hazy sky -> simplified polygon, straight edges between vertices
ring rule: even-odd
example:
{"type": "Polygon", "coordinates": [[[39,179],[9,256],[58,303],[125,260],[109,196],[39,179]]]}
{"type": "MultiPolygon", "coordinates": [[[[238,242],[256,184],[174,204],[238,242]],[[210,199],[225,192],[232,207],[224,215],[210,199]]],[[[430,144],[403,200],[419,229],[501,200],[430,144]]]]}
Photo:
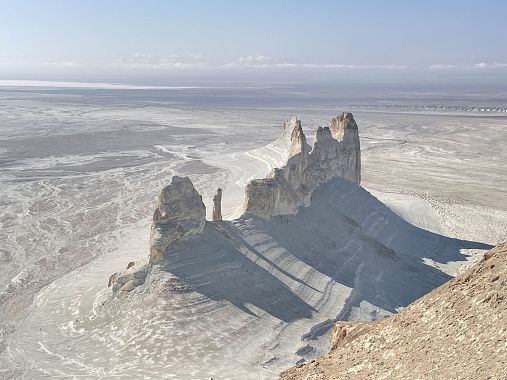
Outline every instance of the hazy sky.
{"type": "Polygon", "coordinates": [[[46,72],[62,70],[186,70],[195,69],[206,70],[249,69],[354,70],[480,70],[507,71],[507,21],[507,1],[427,0],[416,1],[374,0],[341,1],[337,0],[250,0],[164,0],[24,0],[16,1],[0,0],[0,75],[15,72],[46,72]]]}

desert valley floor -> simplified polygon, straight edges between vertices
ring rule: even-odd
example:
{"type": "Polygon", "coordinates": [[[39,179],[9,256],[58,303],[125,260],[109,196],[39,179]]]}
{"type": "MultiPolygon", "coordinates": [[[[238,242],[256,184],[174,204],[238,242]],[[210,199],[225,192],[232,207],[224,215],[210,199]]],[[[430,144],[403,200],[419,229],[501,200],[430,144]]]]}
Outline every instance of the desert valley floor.
{"type": "MultiPolygon", "coordinates": [[[[213,196],[219,186],[223,189],[223,215],[227,221],[241,216],[244,187],[251,178],[263,178],[270,169],[281,164],[280,147],[273,143],[281,133],[284,120],[296,114],[310,139],[315,129],[343,111],[352,111],[358,124],[362,151],[362,186],[404,220],[444,241],[449,238],[463,241],[455,255],[447,260],[422,257],[421,264],[452,277],[462,272],[469,263],[477,260],[485,249],[507,238],[507,113],[452,111],[430,107],[417,109],[401,106],[386,110],[339,99],[325,101],[293,95],[270,95],[277,101],[269,102],[252,89],[256,107],[245,107],[239,95],[222,90],[222,99],[216,100],[210,92],[194,89],[165,89],[163,94],[154,90],[62,89],[0,87],[0,377],[33,379],[57,377],[127,378],[149,372],[152,378],[273,378],[300,359],[324,353],[329,349],[329,322],[341,317],[333,307],[315,308],[312,292],[348,298],[355,285],[328,290],[324,271],[306,280],[314,289],[308,292],[308,308],[295,317],[257,309],[254,302],[244,309],[231,302],[221,308],[195,300],[174,298],[161,302],[147,295],[145,303],[123,302],[104,307],[109,275],[124,270],[129,261],[147,261],[149,232],[156,194],[176,175],[189,176],[201,195],[210,215],[213,196]],[[178,319],[167,311],[178,308],[178,319]]],[[[348,319],[377,319],[392,314],[386,309],[363,306],[341,315],[348,319]]],[[[297,221],[291,221],[301,232],[305,228],[297,221]]]]}

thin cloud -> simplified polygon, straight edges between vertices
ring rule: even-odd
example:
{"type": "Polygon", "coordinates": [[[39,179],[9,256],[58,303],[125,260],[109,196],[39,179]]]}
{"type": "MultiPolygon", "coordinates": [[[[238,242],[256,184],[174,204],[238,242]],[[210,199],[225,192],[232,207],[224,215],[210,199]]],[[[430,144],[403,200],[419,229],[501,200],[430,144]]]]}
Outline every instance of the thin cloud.
{"type": "MultiPolygon", "coordinates": [[[[93,63],[75,62],[70,60],[60,61],[47,61],[34,66],[53,68],[81,68],[104,69],[153,70],[203,69],[212,70],[221,70],[230,69],[234,70],[265,69],[279,70],[286,69],[313,70],[402,70],[409,68],[405,65],[386,64],[360,65],[340,63],[301,63],[277,61],[270,57],[265,55],[255,55],[241,56],[232,61],[207,61],[201,54],[156,56],[140,53],[136,53],[129,56],[119,57],[109,62],[97,62],[93,63]]],[[[431,68],[436,68],[440,65],[435,65],[431,68]]]]}
{"type": "Polygon", "coordinates": [[[239,57],[236,61],[225,63],[220,66],[222,68],[239,68],[274,69],[296,68],[303,69],[324,69],[355,70],[376,69],[399,70],[403,70],[408,67],[404,65],[363,65],[341,64],[323,64],[303,63],[281,62],[275,62],[269,57],[262,55],[239,57]]]}
{"type": "Polygon", "coordinates": [[[488,63],[482,62],[474,65],[475,68],[482,69],[492,69],[503,68],[507,68],[507,63],[498,63],[496,62],[492,63],[488,63]]]}
{"type": "Polygon", "coordinates": [[[175,55],[171,55],[163,57],[159,57],[138,53],[137,53],[129,57],[121,57],[114,60],[109,66],[132,69],[167,69],[190,68],[205,68],[209,66],[209,63],[204,61],[202,55],[199,54],[183,56],[175,55]]]}
{"type": "Polygon", "coordinates": [[[303,64],[302,67],[313,68],[336,69],[362,70],[375,69],[400,70],[408,69],[406,65],[363,65],[341,64],[303,64]]]}
{"type": "Polygon", "coordinates": [[[428,66],[432,70],[465,70],[486,69],[502,69],[507,68],[507,63],[503,63],[493,62],[494,63],[479,62],[481,63],[463,65],[445,64],[435,64],[428,66]]]}
{"type": "Polygon", "coordinates": [[[429,68],[432,70],[446,70],[455,69],[459,67],[460,66],[448,64],[434,64],[429,66],[429,68]]]}
{"type": "Polygon", "coordinates": [[[248,56],[242,56],[234,61],[221,64],[219,67],[226,68],[230,68],[259,67],[268,67],[272,65],[270,62],[271,58],[267,56],[261,55],[252,55],[248,56]]]}
{"type": "Polygon", "coordinates": [[[81,66],[81,64],[74,62],[70,61],[66,61],[56,62],[48,61],[50,62],[44,62],[43,61],[42,66],[59,67],[68,67],[81,66]]]}

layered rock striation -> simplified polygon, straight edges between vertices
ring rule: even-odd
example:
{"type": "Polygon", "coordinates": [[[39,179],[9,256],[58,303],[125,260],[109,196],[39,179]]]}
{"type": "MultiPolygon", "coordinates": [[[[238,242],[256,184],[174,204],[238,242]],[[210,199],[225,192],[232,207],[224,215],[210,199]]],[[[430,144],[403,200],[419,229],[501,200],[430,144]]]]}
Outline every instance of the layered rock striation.
{"type": "Polygon", "coordinates": [[[285,123],[285,130],[283,136],[288,137],[288,132],[291,128],[288,150],[287,162],[283,167],[273,169],[265,179],[255,179],[249,182],[245,190],[244,210],[246,214],[250,213],[265,218],[278,215],[295,214],[300,207],[308,205],[312,192],[321,184],[335,177],[342,177],[360,186],[361,176],[361,167],[359,133],[357,125],[351,113],[343,113],[338,117],[332,119],[331,126],[317,129],[313,148],[311,149],[306,140],[300,121],[296,119],[292,119],[285,123]]]}

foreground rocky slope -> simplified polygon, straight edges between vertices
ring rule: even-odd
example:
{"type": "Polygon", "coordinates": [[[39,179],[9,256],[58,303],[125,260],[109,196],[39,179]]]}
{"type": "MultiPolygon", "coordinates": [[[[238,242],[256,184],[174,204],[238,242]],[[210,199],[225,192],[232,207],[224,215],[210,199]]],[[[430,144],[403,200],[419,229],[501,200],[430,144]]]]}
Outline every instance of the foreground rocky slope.
{"type": "Polygon", "coordinates": [[[333,326],[332,350],[329,355],[312,361],[302,366],[293,368],[283,373],[281,379],[436,379],[506,379],[507,371],[507,244],[503,243],[486,253],[483,260],[465,273],[436,289],[391,318],[376,322],[338,323],[333,326]]]}

